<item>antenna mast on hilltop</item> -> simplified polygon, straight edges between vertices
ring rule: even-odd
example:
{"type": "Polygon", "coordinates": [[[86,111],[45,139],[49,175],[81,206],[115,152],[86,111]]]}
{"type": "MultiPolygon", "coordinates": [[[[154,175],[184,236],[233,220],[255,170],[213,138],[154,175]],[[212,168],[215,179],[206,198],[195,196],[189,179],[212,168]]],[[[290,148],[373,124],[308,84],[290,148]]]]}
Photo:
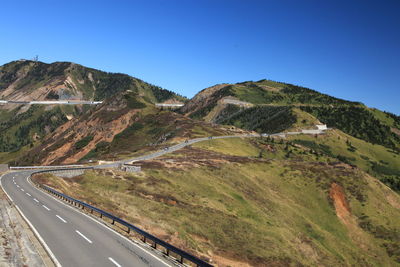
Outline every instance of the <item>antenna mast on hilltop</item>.
{"type": "Polygon", "coordinates": [[[36,55],[33,59],[34,62],[36,63],[38,60],[38,55],[36,55]]]}

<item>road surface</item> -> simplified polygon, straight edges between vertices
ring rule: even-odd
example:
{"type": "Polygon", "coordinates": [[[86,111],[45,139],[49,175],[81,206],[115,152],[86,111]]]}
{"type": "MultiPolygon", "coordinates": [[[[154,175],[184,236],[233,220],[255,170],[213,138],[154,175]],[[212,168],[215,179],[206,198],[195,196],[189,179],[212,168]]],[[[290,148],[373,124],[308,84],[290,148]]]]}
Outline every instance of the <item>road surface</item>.
{"type": "Polygon", "coordinates": [[[73,267],[84,266],[174,266],[174,263],[162,256],[160,252],[155,251],[143,244],[139,243],[135,243],[120,235],[100,222],[84,214],[47,194],[33,186],[27,179],[33,171],[7,173],[1,177],[2,186],[14,203],[34,227],[48,247],[53,255],[60,265],[73,267]]]}

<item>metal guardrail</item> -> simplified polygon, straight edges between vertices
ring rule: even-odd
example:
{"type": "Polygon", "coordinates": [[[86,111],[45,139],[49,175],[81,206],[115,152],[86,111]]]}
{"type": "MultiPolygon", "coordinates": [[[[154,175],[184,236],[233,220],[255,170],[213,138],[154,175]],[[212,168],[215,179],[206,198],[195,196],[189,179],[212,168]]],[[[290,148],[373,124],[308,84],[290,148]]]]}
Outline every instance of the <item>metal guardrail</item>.
{"type": "Polygon", "coordinates": [[[28,169],[26,170],[33,169],[58,169],[63,168],[61,169],[66,169],[66,167],[71,168],[87,168],[83,166],[85,165],[69,165],[53,166],[49,165],[51,166],[10,166],[9,169],[12,170],[21,170],[28,169]]]}
{"type": "MultiPolygon", "coordinates": [[[[132,231],[142,236],[141,240],[145,243],[148,243],[145,241],[150,240],[153,244],[150,245],[156,250],[158,245],[165,248],[164,254],[171,257],[170,252],[174,253],[181,258],[176,259],[179,263],[183,264],[185,260],[189,261],[197,266],[206,267],[211,267],[214,266],[182,250],[158,238],[135,226],[129,223],[124,220],[109,213],[84,202],[71,197],[47,186],[39,183],[33,182],[38,186],[53,195],[79,208],[85,209],[85,208],[89,209],[91,213],[96,212],[100,214],[100,218],[106,217],[112,220],[112,224],[113,226],[116,222],[128,228],[126,231],[128,234],[132,231]]],[[[64,169],[46,170],[38,171],[31,174],[46,173],[57,171],[67,171],[71,169],[66,168],[62,168],[64,169]]],[[[82,168],[74,168],[74,170],[89,170],[94,168],[92,167],[86,167],[82,168]]]]}
{"type": "Polygon", "coordinates": [[[31,105],[35,104],[44,105],[81,105],[79,104],[88,105],[95,105],[102,104],[103,101],[99,101],[79,100],[55,100],[51,101],[47,100],[39,101],[34,101],[14,100],[0,100],[0,104],[18,104],[31,105]]]}

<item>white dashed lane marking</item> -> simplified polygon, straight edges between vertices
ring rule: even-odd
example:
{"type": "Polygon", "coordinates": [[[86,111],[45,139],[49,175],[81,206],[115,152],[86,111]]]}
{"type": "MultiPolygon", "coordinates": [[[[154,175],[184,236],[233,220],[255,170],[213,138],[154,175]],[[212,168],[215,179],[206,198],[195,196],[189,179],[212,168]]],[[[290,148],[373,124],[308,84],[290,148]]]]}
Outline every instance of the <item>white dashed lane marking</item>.
{"type": "Polygon", "coordinates": [[[62,222],[67,223],[67,221],[63,219],[63,218],[58,215],[55,216],[60,219],[62,222]]]}
{"type": "Polygon", "coordinates": [[[116,262],[113,258],[109,257],[108,259],[115,265],[118,267],[121,267],[121,265],[116,262]]]}
{"type": "Polygon", "coordinates": [[[42,204],[43,208],[44,208],[49,211],[51,210],[47,207],[48,206],[43,205],[42,204]]]}
{"type": "Polygon", "coordinates": [[[92,244],[92,241],[84,235],[77,230],[76,229],[76,233],[77,233],[88,242],[91,244],[92,244]]]}

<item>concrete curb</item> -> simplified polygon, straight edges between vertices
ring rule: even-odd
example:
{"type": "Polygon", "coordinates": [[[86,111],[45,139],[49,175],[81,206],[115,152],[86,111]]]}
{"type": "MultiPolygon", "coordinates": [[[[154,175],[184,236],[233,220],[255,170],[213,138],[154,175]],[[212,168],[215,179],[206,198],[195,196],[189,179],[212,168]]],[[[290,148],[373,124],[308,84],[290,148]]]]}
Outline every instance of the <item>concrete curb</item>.
{"type": "Polygon", "coordinates": [[[2,179],[4,175],[1,175],[0,180],[0,185],[2,190],[5,194],[11,203],[15,205],[14,206],[20,215],[23,219],[28,225],[31,229],[35,236],[43,247],[46,252],[50,258],[53,262],[55,266],[60,267],[62,266],[57,259],[53,253],[43,239],[31,222],[29,221],[17,205],[14,204],[14,202],[7,192],[4,189],[2,183],[2,179]]]}

